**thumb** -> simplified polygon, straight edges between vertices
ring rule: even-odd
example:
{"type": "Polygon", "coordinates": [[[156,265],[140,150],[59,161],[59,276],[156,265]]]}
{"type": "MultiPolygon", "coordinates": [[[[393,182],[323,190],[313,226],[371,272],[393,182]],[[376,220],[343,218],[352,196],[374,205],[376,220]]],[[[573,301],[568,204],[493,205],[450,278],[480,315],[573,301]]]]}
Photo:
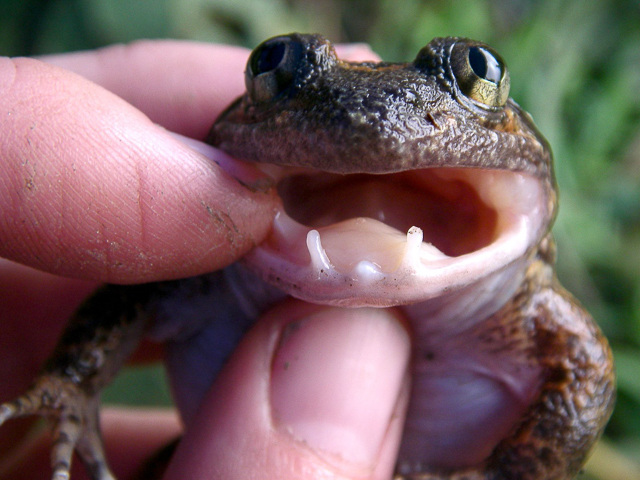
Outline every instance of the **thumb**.
{"type": "Polygon", "coordinates": [[[219,479],[314,479],[323,478],[371,480],[389,479],[392,474],[403,425],[409,390],[408,366],[410,354],[410,338],[398,313],[392,309],[346,309],[306,304],[298,301],[289,301],[269,312],[241,342],[203,403],[175,455],[166,478],[219,479]]]}

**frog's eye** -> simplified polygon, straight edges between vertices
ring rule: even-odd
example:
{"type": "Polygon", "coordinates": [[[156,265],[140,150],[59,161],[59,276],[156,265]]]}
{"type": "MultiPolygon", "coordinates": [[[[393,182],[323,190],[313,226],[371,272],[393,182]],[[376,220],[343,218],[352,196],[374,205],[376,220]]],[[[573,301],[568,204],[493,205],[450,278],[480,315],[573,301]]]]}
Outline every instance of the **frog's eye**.
{"type": "Polygon", "coordinates": [[[491,48],[482,44],[470,44],[462,41],[455,44],[451,53],[451,68],[460,89],[466,96],[479,103],[492,107],[500,107],[505,105],[508,99],[510,83],[508,71],[502,58],[491,48]]]}
{"type": "Polygon", "coordinates": [[[261,102],[270,100],[289,87],[294,78],[302,52],[301,44],[288,36],[279,36],[267,40],[254,49],[249,58],[245,74],[245,82],[247,90],[255,101],[261,102]]]}

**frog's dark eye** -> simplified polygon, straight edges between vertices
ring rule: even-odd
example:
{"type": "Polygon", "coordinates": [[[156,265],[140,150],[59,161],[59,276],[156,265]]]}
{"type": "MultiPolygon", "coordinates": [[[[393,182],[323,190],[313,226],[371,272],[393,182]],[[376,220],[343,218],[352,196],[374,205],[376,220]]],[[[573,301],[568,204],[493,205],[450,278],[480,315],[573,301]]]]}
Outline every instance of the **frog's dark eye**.
{"type": "Polygon", "coordinates": [[[261,102],[270,100],[288,88],[294,79],[298,64],[302,54],[302,48],[301,44],[288,36],[270,38],[255,48],[249,58],[245,74],[245,82],[247,89],[254,101],[261,102]]]}
{"type": "Polygon", "coordinates": [[[471,44],[461,41],[455,44],[451,52],[451,68],[460,89],[466,96],[479,103],[492,107],[500,107],[505,105],[508,99],[510,83],[508,71],[502,58],[490,47],[480,44],[471,44]]]}

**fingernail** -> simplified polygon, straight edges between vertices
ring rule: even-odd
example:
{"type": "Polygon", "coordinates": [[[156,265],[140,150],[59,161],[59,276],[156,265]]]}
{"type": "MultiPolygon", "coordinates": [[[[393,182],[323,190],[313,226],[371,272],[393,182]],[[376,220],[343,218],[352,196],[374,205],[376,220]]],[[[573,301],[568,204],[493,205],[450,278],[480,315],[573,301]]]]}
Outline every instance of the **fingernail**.
{"type": "Polygon", "coordinates": [[[208,158],[219,166],[228,174],[234,178],[243,185],[253,191],[258,191],[264,193],[268,192],[274,185],[274,180],[252,165],[233,158],[222,151],[202,142],[181,135],[174,132],[170,132],[172,136],[208,158]]]}
{"type": "Polygon", "coordinates": [[[354,309],[326,308],[290,324],[283,333],[273,362],[270,394],[273,420],[275,425],[338,467],[348,464],[369,468],[375,466],[404,381],[410,352],[410,341],[407,333],[392,310],[363,308],[354,309]]]}
{"type": "Polygon", "coordinates": [[[365,43],[353,43],[349,44],[339,44],[335,45],[336,50],[340,59],[351,61],[357,61],[361,62],[366,61],[381,61],[379,55],[372,51],[371,46],[365,43]]]}

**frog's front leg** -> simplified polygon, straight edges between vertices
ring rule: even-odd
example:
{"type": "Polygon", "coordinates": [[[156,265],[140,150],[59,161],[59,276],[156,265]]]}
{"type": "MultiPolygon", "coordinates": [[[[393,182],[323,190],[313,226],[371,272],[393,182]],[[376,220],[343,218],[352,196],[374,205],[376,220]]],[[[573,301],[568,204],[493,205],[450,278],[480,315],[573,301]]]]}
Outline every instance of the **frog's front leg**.
{"type": "Polygon", "coordinates": [[[148,317],[148,305],[156,294],[155,284],[124,286],[109,285],[102,288],[82,305],[71,319],[53,353],[46,362],[40,375],[26,393],[15,400],[0,406],[0,425],[8,419],[29,415],[41,415],[51,421],[53,432],[53,444],[51,458],[54,480],[68,479],[73,451],[77,451],[94,480],[111,480],[115,478],[108,468],[101,439],[98,416],[101,391],[110,380],[137,345],[142,334],[148,317]]]}
{"type": "Polygon", "coordinates": [[[571,480],[578,474],[593,446],[600,437],[612,412],[615,398],[615,375],[612,353],[605,337],[588,312],[558,283],[549,266],[540,261],[532,266],[533,273],[523,291],[529,290],[532,296],[524,302],[523,314],[526,321],[530,320],[537,350],[537,357],[544,373],[540,394],[510,438],[500,444],[491,459],[492,467],[498,474],[496,478],[571,480]]]}

